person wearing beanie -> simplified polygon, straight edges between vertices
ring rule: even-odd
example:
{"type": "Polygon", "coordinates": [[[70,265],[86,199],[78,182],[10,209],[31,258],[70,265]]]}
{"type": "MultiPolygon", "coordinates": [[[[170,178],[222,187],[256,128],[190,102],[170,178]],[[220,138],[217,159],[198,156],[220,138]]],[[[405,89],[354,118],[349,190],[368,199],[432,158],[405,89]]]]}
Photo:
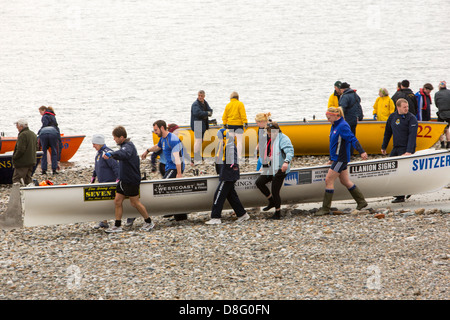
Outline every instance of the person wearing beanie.
{"type": "MultiPolygon", "coordinates": [[[[438,110],[437,114],[438,118],[438,121],[444,122],[448,122],[450,125],[450,90],[446,86],[446,81],[441,81],[439,84],[439,90],[435,94],[434,98],[436,106],[438,110]]],[[[441,148],[445,148],[450,149],[450,133],[449,126],[448,124],[444,131],[444,134],[440,138],[441,148]],[[445,138],[446,140],[446,146],[445,143],[445,138]]]]}
{"type": "Polygon", "coordinates": [[[328,108],[331,107],[339,107],[339,99],[341,95],[340,89],[342,84],[341,81],[336,81],[334,84],[334,91],[330,96],[328,100],[328,108]]]}
{"type": "MultiPolygon", "coordinates": [[[[94,183],[97,179],[99,183],[110,182],[116,182],[119,178],[119,167],[117,161],[111,158],[107,159],[103,159],[103,155],[107,152],[113,152],[113,150],[106,146],[105,141],[105,137],[100,134],[93,134],[92,141],[93,147],[97,152],[94,161],[95,161],[93,173],[91,178],[90,183],[94,183]]],[[[110,228],[106,220],[99,222],[94,228],[96,229],[103,228],[110,228]]]]}

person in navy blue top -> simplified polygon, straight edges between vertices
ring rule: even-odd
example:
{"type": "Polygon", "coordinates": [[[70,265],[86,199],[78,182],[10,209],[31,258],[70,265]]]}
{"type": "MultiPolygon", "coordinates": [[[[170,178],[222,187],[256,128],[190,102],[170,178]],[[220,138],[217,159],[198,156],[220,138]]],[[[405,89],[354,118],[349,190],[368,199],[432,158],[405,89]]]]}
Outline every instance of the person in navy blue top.
{"type": "Polygon", "coordinates": [[[362,193],[359,189],[350,179],[347,165],[351,158],[351,146],[360,153],[362,159],[366,160],[368,156],[351,130],[350,126],[344,119],[344,114],[342,108],[330,107],[326,113],[327,120],[332,124],[330,132],[330,162],[331,166],[327,174],[325,181],[325,190],[322,208],[314,215],[319,215],[330,214],[331,204],[334,192],[334,181],[338,178],[343,185],[347,188],[357,203],[357,209],[360,210],[368,205],[362,193]]]}
{"type": "Polygon", "coordinates": [[[205,93],[202,89],[198,93],[198,98],[194,102],[191,107],[191,117],[190,124],[191,128],[194,132],[194,157],[195,161],[201,161],[202,157],[202,149],[201,151],[203,137],[205,132],[209,129],[209,123],[208,118],[212,115],[213,111],[210,107],[208,103],[205,99],[205,93]]]}
{"type": "Polygon", "coordinates": [[[145,207],[140,201],[139,196],[139,192],[141,180],[140,167],[140,162],[136,148],[127,136],[126,129],[122,126],[118,126],[112,132],[113,138],[120,147],[119,150],[112,152],[107,152],[103,155],[103,159],[107,160],[111,158],[119,161],[119,180],[117,184],[114,203],[115,205],[115,225],[109,229],[105,230],[107,233],[122,232],[121,221],[123,213],[123,201],[129,196],[131,206],[137,209],[144,219],[145,223],[141,230],[146,231],[153,229],[154,225],[145,207]]]}
{"type": "MultiPolygon", "coordinates": [[[[413,154],[416,148],[416,141],[418,126],[418,122],[416,116],[409,111],[409,105],[407,99],[399,98],[396,103],[396,111],[390,115],[386,123],[383,142],[381,148],[382,155],[386,155],[386,150],[392,136],[393,138],[393,148],[389,156],[405,156],[413,154]]],[[[400,196],[396,196],[392,203],[405,202],[405,195],[400,196]]]]}

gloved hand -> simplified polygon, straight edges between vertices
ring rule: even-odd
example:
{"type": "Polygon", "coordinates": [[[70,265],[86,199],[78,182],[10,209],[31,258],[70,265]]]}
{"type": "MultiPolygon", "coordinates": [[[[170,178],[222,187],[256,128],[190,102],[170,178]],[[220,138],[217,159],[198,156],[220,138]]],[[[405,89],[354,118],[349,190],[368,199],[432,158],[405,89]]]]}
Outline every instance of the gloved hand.
{"type": "Polygon", "coordinates": [[[377,114],[374,114],[373,117],[374,120],[377,120],[377,114]]]}
{"type": "Polygon", "coordinates": [[[212,111],[208,111],[208,117],[212,116],[212,111]]]}

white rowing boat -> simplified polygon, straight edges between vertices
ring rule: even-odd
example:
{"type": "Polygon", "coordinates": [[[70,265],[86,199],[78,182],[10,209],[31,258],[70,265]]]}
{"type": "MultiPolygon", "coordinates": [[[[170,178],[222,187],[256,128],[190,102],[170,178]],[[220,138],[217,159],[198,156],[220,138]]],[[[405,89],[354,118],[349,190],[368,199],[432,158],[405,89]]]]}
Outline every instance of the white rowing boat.
{"type": "MultiPolygon", "coordinates": [[[[361,190],[367,198],[431,192],[441,189],[449,183],[450,171],[450,152],[446,150],[428,150],[419,151],[415,155],[400,157],[388,157],[380,159],[353,162],[348,165],[351,179],[361,190]]],[[[24,214],[24,226],[51,225],[114,219],[114,205],[115,183],[98,183],[96,184],[26,187],[21,188],[24,214]]],[[[165,180],[142,181],[140,189],[140,198],[151,216],[182,213],[210,211],[214,193],[218,184],[218,176],[199,176],[165,180]]],[[[281,191],[283,204],[318,202],[322,201],[326,174],[330,166],[323,166],[293,168],[286,178],[285,183],[281,191]]],[[[260,172],[241,173],[241,179],[236,182],[236,189],[244,207],[252,207],[265,206],[268,202],[255,186],[255,182],[260,172]]],[[[337,181],[333,200],[342,200],[351,199],[351,194],[337,181]]],[[[126,199],[124,206],[124,218],[140,216],[126,199]]]]}

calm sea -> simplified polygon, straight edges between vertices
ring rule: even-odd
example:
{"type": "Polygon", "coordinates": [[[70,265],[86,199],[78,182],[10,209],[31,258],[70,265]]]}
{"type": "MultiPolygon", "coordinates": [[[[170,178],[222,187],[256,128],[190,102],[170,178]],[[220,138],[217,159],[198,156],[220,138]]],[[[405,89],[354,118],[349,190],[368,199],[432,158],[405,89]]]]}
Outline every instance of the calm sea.
{"type": "Polygon", "coordinates": [[[152,144],[152,122],[161,119],[181,125],[189,123],[191,105],[200,89],[206,90],[206,99],[214,110],[213,116],[220,124],[223,111],[232,91],[237,91],[252,122],[256,113],[270,111],[274,120],[291,120],[324,118],[324,110],[336,80],[347,81],[360,94],[366,117],[371,117],[373,104],[381,87],[387,88],[392,95],[398,81],[408,78],[415,93],[426,81],[436,86],[441,79],[450,82],[450,1],[319,1],[270,0],[250,1],[218,0],[168,0],[164,1],[130,0],[79,0],[75,1],[31,0],[0,1],[0,130],[7,136],[18,135],[13,122],[20,118],[27,118],[33,131],[40,129],[39,105],[50,105],[54,107],[61,130],[64,134],[85,134],[86,138],[72,162],[92,164],[95,152],[91,143],[91,136],[96,133],[106,134],[108,145],[114,146],[110,131],[117,125],[124,125],[140,153],[152,144]]]}

